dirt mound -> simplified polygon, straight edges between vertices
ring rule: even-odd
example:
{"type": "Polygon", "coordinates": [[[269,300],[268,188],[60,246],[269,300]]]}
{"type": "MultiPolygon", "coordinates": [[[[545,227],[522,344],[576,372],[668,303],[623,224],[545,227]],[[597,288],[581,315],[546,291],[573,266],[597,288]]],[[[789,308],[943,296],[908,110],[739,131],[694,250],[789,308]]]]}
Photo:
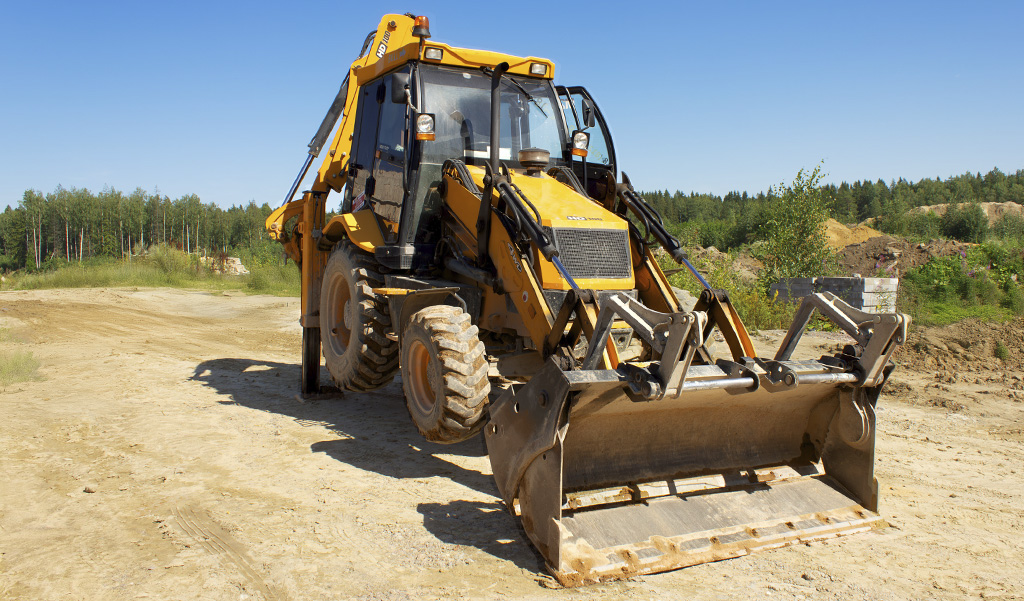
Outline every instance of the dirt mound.
{"type": "Polygon", "coordinates": [[[1005,323],[984,322],[975,318],[940,327],[912,328],[907,344],[899,351],[899,362],[918,370],[938,372],[940,377],[953,383],[970,377],[963,374],[980,371],[997,371],[1019,380],[1024,367],[1024,318],[1018,318],[1005,323]],[[1005,347],[1004,359],[997,357],[997,347],[1005,347]]]}
{"type": "Polygon", "coordinates": [[[966,251],[972,244],[949,240],[932,240],[925,244],[915,244],[899,238],[884,235],[847,246],[838,252],[839,266],[843,274],[848,275],[859,274],[864,277],[872,277],[884,271],[884,277],[899,277],[909,269],[925,264],[933,258],[958,254],[966,251]]]}
{"type": "Polygon", "coordinates": [[[712,268],[724,266],[734,271],[741,280],[749,282],[755,281],[764,264],[744,252],[733,258],[727,253],[720,251],[714,246],[704,248],[697,246],[690,254],[698,268],[709,272],[712,268]]]}
{"type": "MultiPolygon", "coordinates": [[[[1012,214],[1024,216],[1024,206],[1013,202],[996,203],[992,202],[987,202],[983,203],[979,203],[988,218],[990,226],[994,224],[1005,214],[1012,214]]],[[[950,204],[936,204],[938,205],[923,206],[912,208],[907,212],[922,213],[932,212],[941,217],[947,210],[950,204]]]]}
{"type": "Polygon", "coordinates": [[[829,217],[826,223],[826,235],[828,239],[828,245],[832,248],[837,250],[856,243],[860,243],[876,237],[883,236],[884,234],[864,224],[849,227],[829,217]]]}

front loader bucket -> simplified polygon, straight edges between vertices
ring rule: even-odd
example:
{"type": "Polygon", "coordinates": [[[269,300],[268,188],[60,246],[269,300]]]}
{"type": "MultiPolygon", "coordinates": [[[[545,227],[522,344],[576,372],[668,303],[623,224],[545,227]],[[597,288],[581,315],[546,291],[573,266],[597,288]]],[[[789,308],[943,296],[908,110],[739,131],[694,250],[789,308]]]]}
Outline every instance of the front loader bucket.
{"type": "Polygon", "coordinates": [[[552,360],[526,384],[513,386],[492,404],[485,436],[495,479],[507,506],[520,517],[524,529],[559,581],[567,586],[662,571],[744,555],[753,551],[835,536],[885,525],[875,512],[877,486],[873,476],[874,404],[879,390],[852,386],[857,377],[815,361],[779,361],[788,378],[781,379],[759,368],[733,369],[726,365],[691,365],[679,397],[647,401],[632,392],[624,370],[561,371],[552,360]]]}

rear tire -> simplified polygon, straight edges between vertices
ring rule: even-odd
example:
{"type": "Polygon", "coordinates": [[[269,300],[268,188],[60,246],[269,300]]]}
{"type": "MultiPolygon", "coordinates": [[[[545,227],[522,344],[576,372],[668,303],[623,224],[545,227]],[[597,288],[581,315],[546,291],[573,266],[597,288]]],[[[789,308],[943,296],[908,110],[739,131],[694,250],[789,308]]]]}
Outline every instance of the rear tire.
{"type": "Polygon", "coordinates": [[[428,441],[447,444],[460,442],[474,436],[481,429],[490,390],[487,360],[483,343],[479,340],[477,327],[471,324],[470,316],[460,308],[447,305],[435,305],[415,312],[402,335],[401,364],[403,386],[408,411],[419,431],[428,441]]]}
{"type": "Polygon", "coordinates": [[[375,258],[344,240],[335,248],[325,268],[320,300],[320,328],[323,353],[327,369],[338,388],[359,392],[374,390],[391,382],[398,369],[399,344],[388,336],[391,329],[391,321],[385,299],[373,293],[372,288],[384,286],[375,258]]]}

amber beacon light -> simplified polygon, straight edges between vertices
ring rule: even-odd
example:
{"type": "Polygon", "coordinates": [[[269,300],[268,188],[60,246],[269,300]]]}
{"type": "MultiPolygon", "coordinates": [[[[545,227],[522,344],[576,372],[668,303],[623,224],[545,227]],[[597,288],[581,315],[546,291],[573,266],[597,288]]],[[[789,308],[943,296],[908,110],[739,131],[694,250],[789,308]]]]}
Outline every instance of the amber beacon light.
{"type": "Polygon", "coordinates": [[[429,25],[429,19],[425,16],[416,16],[414,20],[414,26],[411,35],[422,38],[430,38],[429,25]]]}

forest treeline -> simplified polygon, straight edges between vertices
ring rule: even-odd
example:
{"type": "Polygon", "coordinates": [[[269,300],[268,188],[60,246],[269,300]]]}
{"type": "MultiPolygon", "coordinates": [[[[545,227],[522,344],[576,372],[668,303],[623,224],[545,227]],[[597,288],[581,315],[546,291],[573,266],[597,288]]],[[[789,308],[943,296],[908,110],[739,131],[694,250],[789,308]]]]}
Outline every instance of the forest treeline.
{"type": "MultiPolygon", "coordinates": [[[[176,199],[138,188],[128,194],[108,187],[97,194],[85,189],[59,187],[49,194],[27,189],[17,206],[0,213],[0,271],[43,269],[66,262],[78,262],[95,257],[130,258],[154,244],[162,244],[191,253],[265,255],[273,259],[279,256],[268,242],[263,223],[272,210],[267,204],[258,205],[254,202],[225,209],[189,194],[176,199]]],[[[902,179],[888,183],[881,180],[822,185],[820,189],[830,216],[846,224],[876,217],[875,227],[900,235],[976,237],[979,224],[953,229],[932,215],[906,215],[911,207],[948,203],[1013,202],[1024,205],[1024,169],[1008,175],[995,168],[985,175],[968,173],[946,179],[924,179],[913,183],[902,179]]],[[[725,250],[756,241],[773,208],[775,189],[753,195],[733,191],[723,197],[717,195],[662,191],[644,192],[644,197],[660,212],[672,229],[686,237],[686,241],[725,250]]],[[[978,212],[964,211],[950,215],[978,221],[978,212]]],[[[1016,228],[1024,229],[1024,223],[1013,223],[1016,228]]]]}
{"type": "MultiPolygon", "coordinates": [[[[978,210],[969,210],[971,204],[985,202],[1013,202],[1024,205],[1024,168],[1010,175],[994,169],[984,175],[968,173],[943,180],[926,178],[914,183],[901,179],[887,183],[882,180],[820,185],[830,217],[848,225],[876,217],[875,227],[888,233],[914,237],[955,237],[975,242],[982,224],[972,223],[965,226],[955,220],[978,220],[978,210]],[[947,203],[962,204],[965,210],[951,213],[944,224],[937,216],[925,214],[906,214],[909,208],[947,203]]],[[[659,211],[666,221],[691,242],[726,250],[757,240],[762,224],[768,220],[767,212],[772,211],[773,190],[752,195],[745,192],[731,192],[723,196],[665,191],[643,192],[646,200],[659,211]]],[[[1019,228],[1020,224],[1010,217],[1006,226],[1019,228]]]]}
{"type": "Polygon", "coordinates": [[[129,258],[155,244],[171,246],[189,253],[215,254],[232,253],[240,249],[253,251],[268,241],[263,223],[272,210],[265,202],[261,207],[251,200],[246,206],[234,206],[224,209],[212,203],[205,203],[194,193],[173,200],[157,191],[150,193],[138,188],[128,194],[109,188],[97,193],[84,189],[59,187],[47,195],[35,190],[27,190],[16,208],[8,207],[0,216],[0,270],[41,269],[64,262],[77,262],[96,257],[129,258]]]}

